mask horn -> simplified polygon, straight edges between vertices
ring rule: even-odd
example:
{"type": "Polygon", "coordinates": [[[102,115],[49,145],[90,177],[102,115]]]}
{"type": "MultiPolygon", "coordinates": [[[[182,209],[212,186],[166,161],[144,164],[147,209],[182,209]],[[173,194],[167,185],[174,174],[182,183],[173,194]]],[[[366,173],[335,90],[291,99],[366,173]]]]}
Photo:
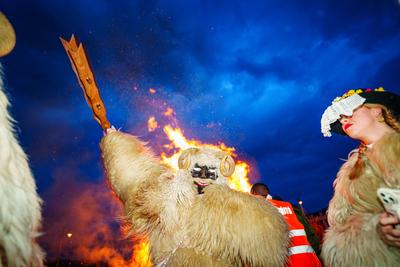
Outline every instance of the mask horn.
{"type": "Polygon", "coordinates": [[[0,13],[0,57],[4,56],[11,52],[13,49],[15,45],[16,41],[16,37],[15,32],[11,24],[5,15],[1,12],[0,13]]]}
{"type": "Polygon", "coordinates": [[[188,169],[190,165],[190,156],[196,153],[200,149],[196,148],[191,148],[184,150],[180,156],[178,160],[178,163],[179,169],[188,169]]]}
{"type": "Polygon", "coordinates": [[[220,164],[220,171],[223,176],[228,177],[232,175],[235,169],[235,163],[232,157],[228,155],[226,155],[222,160],[220,164]]]}

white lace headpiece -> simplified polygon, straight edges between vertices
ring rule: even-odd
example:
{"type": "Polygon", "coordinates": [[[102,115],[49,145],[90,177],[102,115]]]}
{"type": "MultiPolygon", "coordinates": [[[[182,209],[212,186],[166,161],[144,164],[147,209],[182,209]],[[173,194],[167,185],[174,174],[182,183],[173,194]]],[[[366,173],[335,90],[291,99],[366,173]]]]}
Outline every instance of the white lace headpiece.
{"type": "Polygon", "coordinates": [[[336,121],[340,119],[340,115],[352,116],[354,110],[365,102],[366,99],[359,95],[360,94],[355,93],[345,98],[341,98],[335,99],[332,103],[324,112],[321,119],[321,131],[325,137],[331,137],[331,129],[330,125],[336,121]]]}

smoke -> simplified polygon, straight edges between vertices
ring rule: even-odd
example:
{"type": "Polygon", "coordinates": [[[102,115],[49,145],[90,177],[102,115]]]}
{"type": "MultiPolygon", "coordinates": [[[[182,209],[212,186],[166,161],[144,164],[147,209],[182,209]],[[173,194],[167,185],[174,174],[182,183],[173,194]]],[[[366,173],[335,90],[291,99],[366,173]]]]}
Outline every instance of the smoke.
{"type": "Polygon", "coordinates": [[[78,173],[64,168],[57,171],[55,175],[56,179],[54,185],[44,196],[45,203],[44,210],[44,232],[40,240],[47,253],[47,262],[53,262],[60,259],[65,259],[79,261],[85,264],[102,263],[107,263],[108,266],[129,266],[133,245],[133,241],[125,238],[121,230],[121,205],[108,187],[105,182],[91,183],[79,181],[76,177],[80,177],[78,173]]]}

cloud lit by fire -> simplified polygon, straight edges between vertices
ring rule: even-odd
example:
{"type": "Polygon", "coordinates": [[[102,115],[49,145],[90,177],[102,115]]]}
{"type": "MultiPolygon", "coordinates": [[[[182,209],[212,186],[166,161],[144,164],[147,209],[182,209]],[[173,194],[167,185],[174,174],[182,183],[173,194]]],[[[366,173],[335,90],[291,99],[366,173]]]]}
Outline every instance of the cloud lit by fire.
{"type": "Polygon", "coordinates": [[[44,222],[44,233],[40,240],[47,253],[47,261],[52,262],[62,259],[66,259],[78,261],[85,264],[106,263],[111,267],[126,266],[131,266],[133,260],[131,257],[133,246],[133,241],[125,238],[120,226],[121,221],[122,208],[119,202],[104,182],[94,183],[84,183],[77,181],[80,178],[79,173],[66,169],[55,172],[56,180],[52,189],[44,198],[46,202],[44,213],[46,219],[44,222]]]}

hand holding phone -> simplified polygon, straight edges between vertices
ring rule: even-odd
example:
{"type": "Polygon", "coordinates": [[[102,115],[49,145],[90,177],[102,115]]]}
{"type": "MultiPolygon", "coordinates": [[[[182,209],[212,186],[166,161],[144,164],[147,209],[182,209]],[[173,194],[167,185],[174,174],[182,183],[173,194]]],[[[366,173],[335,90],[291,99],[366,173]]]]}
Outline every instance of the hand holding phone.
{"type": "Polygon", "coordinates": [[[377,190],[378,197],[382,203],[386,211],[394,216],[395,216],[400,219],[400,189],[397,189],[387,188],[382,187],[377,190]]]}

